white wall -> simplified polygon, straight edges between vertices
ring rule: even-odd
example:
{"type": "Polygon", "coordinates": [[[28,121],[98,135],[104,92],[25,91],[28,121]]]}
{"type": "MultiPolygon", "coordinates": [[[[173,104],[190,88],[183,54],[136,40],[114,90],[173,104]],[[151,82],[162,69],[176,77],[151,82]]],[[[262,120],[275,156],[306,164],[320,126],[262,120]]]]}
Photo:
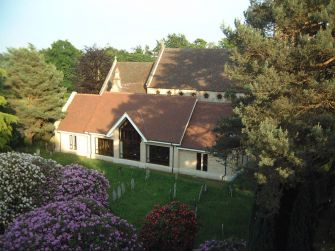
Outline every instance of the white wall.
{"type": "Polygon", "coordinates": [[[82,156],[90,157],[89,144],[90,144],[89,139],[89,135],[87,134],[74,133],[64,132],[58,132],[56,131],[55,135],[56,151],[59,151],[63,152],[76,154],[82,156]],[[76,136],[77,144],[77,150],[71,149],[70,148],[70,135],[75,136],[76,136]]]}
{"type": "MultiPolygon", "coordinates": [[[[210,154],[208,154],[208,164],[207,171],[198,170],[196,169],[197,163],[197,154],[198,152],[194,150],[178,149],[178,165],[177,167],[179,172],[183,174],[196,176],[199,177],[220,180],[231,180],[234,176],[235,172],[233,167],[229,165],[225,168],[225,162],[221,159],[217,158],[210,154]]],[[[204,152],[199,152],[202,154],[201,156],[202,160],[204,152]]]]}
{"type": "Polygon", "coordinates": [[[205,178],[219,180],[229,180],[235,175],[234,168],[232,168],[233,162],[228,162],[225,176],[225,166],[223,161],[209,154],[208,157],[208,171],[196,170],[197,158],[197,151],[195,150],[180,149],[174,146],[163,144],[150,142],[150,143],[141,142],[141,152],[140,161],[136,161],[119,158],[119,139],[118,130],[115,130],[115,132],[110,139],[114,139],[114,157],[106,156],[95,154],[95,137],[104,138],[108,138],[103,135],[95,134],[84,134],[64,132],[60,132],[56,131],[55,135],[56,151],[71,153],[95,159],[100,159],[117,163],[143,168],[147,168],[167,172],[178,172],[182,174],[190,175],[205,178]],[[148,145],[156,145],[170,148],[170,162],[168,166],[146,163],[146,153],[148,145]],[[69,135],[77,136],[77,150],[70,149],[69,135]]]}

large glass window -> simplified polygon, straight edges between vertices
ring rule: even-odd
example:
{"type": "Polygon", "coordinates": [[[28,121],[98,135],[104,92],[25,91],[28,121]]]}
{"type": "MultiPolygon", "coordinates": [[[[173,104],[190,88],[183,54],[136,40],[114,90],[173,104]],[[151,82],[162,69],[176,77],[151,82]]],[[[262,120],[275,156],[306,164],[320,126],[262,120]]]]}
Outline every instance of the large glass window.
{"type": "Polygon", "coordinates": [[[135,160],[139,161],[140,159],[140,149],[141,137],[132,125],[127,119],[120,127],[120,139],[122,146],[121,148],[120,146],[120,157],[126,159],[135,160]]]}
{"type": "Polygon", "coordinates": [[[170,148],[168,147],[157,146],[153,145],[149,145],[148,147],[147,162],[150,163],[156,164],[169,166],[170,154],[170,148]]]}
{"type": "Polygon", "coordinates": [[[96,154],[110,156],[114,156],[114,152],[113,141],[114,140],[101,138],[96,138],[96,142],[95,147],[96,145],[95,152],[96,154]]]}

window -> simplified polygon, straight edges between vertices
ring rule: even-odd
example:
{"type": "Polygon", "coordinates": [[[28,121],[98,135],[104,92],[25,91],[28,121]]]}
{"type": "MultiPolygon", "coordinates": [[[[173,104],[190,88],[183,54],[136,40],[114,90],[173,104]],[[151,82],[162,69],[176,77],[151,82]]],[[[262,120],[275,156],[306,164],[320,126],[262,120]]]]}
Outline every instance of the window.
{"type": "Polygon", "coordinates": [[[196,96],[196,93],[193,92],[191,95],[194,97],[196,96]]]}
{"type": "Polygon", "coordinates": [[[204,96],[204,98],[207,98],[205,99],[209,98],[209,94],[207,93],[205,93],[204,96]]]}
{"type": "Polygon", "coordinates": [[[120,127],[120,140],[122,144],[122,147],[120,147],[120,157],[122,158],[139,161],[140,159],[140,149],[141,137],[132,125],[127,119],[120,127]]]}
{"type": "Polygon", "coordinates": [[[171,95],[171,91],[169,91],[168,90],[167,95],[171,95]]]}
{"type": "Polygon", "coordinates": [[[197,170],[201,170],[201,153],[197,153],[197,163],[196,168],[197,170]]]}
{"type": "Polygon", "coordinates": [[[159,146],[149,145],[147,150],[148,150],[147,162],[150,163],[156,164],[169,166],[170,154],[170,149],[169,147],[165,147],[159,146]]]}
{"type": "Polygon", "coordinates": [[[206,171],[207,173],[208,167],[208,154],[205,154],[197,153],[197,159],[196,170],[202,171],[206,171]]]}
{"type": "Polygon", "coordinates": [[[223,94],[217,94],[217,99],[221,100],[223,96],[221,95],[223,94]]]}
{"type": "Polygon", "coordinates": [[[209,170],[208,169],[208,154],[203,154],[203,166],[202,170],[205,171],[209,170]]]}
{"type": "Polygon", "coordinates": [[[114,156],[114,153],[113,140],[109,139],[100,138],[96,138],[95,147],[95,153],[100,155],[113,156],[114,156]]]}
{"type": "Polygon", "coordinates": [[[184,94],[181,90],[179,93],[180,96],[183,96],[184,94]]]}
{"type": "Polygon", "coordinates": [[[158,90],[157,89],[156,94],[160,94],[160,91],[158,90]]]}
{"type": "Polygon", "coordinates": [[[77,139],[75,135],[69,135],[69,139],[70,149],[73,150],[77,150],[77,139]]]}

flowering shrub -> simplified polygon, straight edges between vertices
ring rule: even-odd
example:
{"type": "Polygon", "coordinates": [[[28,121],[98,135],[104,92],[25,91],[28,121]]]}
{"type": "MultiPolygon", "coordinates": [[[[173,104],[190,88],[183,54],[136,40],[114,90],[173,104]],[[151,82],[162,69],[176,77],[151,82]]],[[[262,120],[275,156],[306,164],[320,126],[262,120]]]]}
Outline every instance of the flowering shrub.
{"type": "Polygon", "coordinates": [[[140,237],[146,250],[159,250],[163,251],[168,250],[192,250],[195,237],[197,230],[197,225],[195,215],[193,211],[189,209],[188,205],[182,203],[177,201],[174,201],[164,206],[156,206],[146,217],[145,223],[140,233],[140,237]]]}
{"type": "Polygon", "coordinates": [[[244,240],[235,240],[231,239],[233,240],[212,240],[206,241],[202,244],[196,249],[193,250],[195,251],[239,251],[246,250],[246,241],[244,240]]]}
{"type": "Polygon", "coordinates": [[[140,250],[142,245],[138,242],[134,227],[125,220],[119,218],[110,213],[107,209],[94,200],[86,198],[77,198],[72,200],[52,203],[20,216],[10,225],[2,237],[0,237],[0,249],[3,250],[140,250]]]}
{"type": "Polygon", "coordinates": [[[38,156],[21,153],[9,152],[0,154],[0,232],[2,232],[5,226],[21,213],[25,212],[44,204],[52,198],[59,183],[59,178],[61,170],[61,166],[54,161],[44,159],[38,156]]]}
{"type": "Polygon", "coordinates": [[[64,166],[62,174],[62,181],[59,186],[54,199],[56,201],[66,201],[74,198],[78,196],[90,198],[95,200],[103,205],[107,205],[108,201],[108,195],[107,191],[109,187],[109,181],[100,173],[94,170],[91,170],[76,164],[64,166]]]}

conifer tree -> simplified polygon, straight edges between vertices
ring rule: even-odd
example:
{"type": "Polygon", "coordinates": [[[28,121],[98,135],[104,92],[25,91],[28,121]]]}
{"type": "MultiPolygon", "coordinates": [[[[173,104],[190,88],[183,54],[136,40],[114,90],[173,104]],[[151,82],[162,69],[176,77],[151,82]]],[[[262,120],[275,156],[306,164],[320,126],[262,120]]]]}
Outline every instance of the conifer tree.
{"type": "Polygon", "coordinates": [[[52,136],[54,128],[53,123],[61,118],[61,108],[64,102],[64,98],[65,88],[61,86],[63,79],[63,75],[60,71],[56,70],[55,66],[46,63],[43,56],[31,45],[27,48],[13,49],[9,49],[7,55],[7,80],[5,84],[8,89],[9,94],[8,99],[10,105],[14,109],[22,127],[22,132],[26,140],[30,143],[38,139],[47,140],[52,136]]]}
{"type": "MultiPolygon", "coordinates": [[[[8,146],[8,142],[9,142],[12,136],[13,129],[12,126],[13,124],[17,123],[17,117],[11,114],[7,113],[8,112],[4,109],[7,104],[7,103],[6,99],[2,96],[0,96],[0,151],[2,150],[6,150],[10,149],[8,146]]],[[[0,68],[0,89],[2,89],[2,87],[6,78],[6,73],[4,69],[0,68]]]]}
{"type": "MultiPolygon", "coordinates": [[[[236,29],[223,28],[229,42],[234,45],[231,51],[231,62],[226,68],[227,74],[243,88],[246,96],[234,109],[241,121],[241,142],[254,164],[250,166],[258,183],[255,207],[250,226],[249,250],[313,250],[313,237],[315,232],[317,208],[326,203],[327,199],[333,199],[326,187],[320,199],[318,191],[323,184],[330,184],[329,179],[334,179],[335,165],[334,159],[335,153],[335,1],[331,0],[314,1],[310,0],[251,0],[251,5],[245,13],[246,24],[236,23],[236,29]]],[[[227,135],[221,132],[221,143],[227,135]]]]}

